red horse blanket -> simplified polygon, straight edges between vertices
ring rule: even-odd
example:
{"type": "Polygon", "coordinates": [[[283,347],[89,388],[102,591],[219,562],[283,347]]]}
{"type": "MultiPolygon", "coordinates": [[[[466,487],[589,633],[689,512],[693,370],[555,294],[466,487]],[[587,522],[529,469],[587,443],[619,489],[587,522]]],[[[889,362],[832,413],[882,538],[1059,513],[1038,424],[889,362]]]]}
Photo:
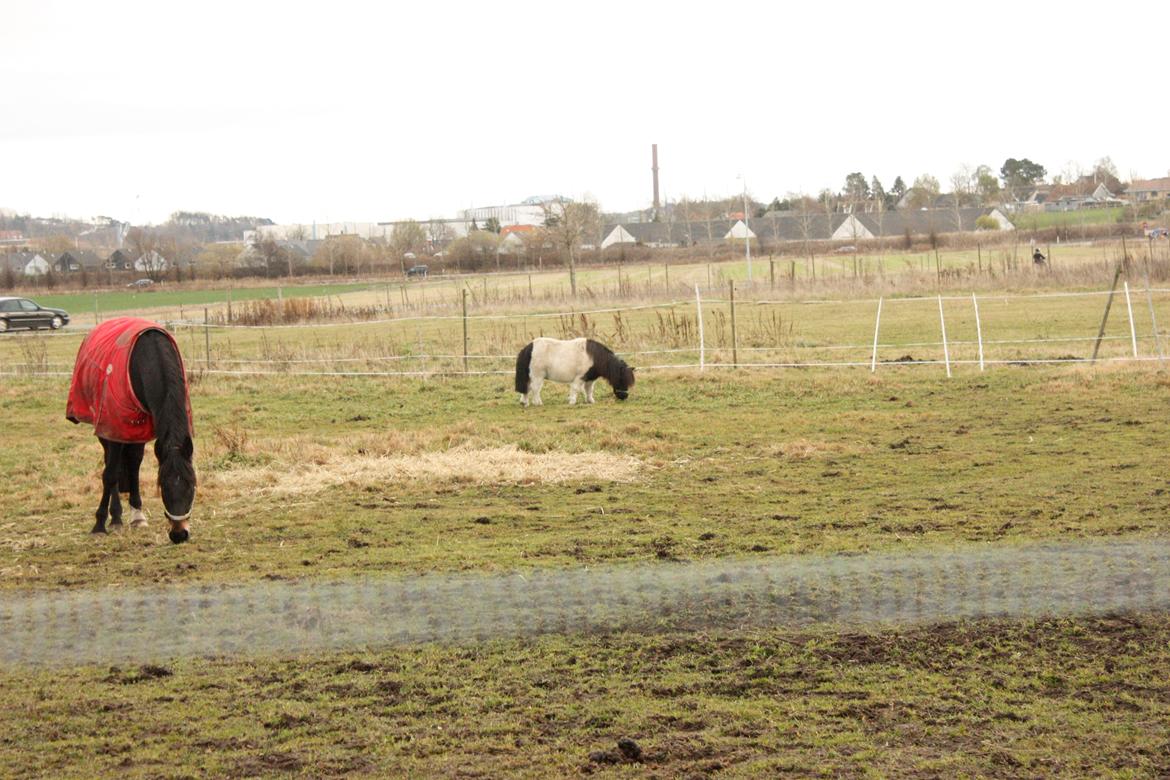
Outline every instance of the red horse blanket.
{"type": "MultiPolygon", "coordinates": [[[[178,351],[178,346],[173,336],[156,323],[141,318],[123,317],[107,321],[94,328],[81,344],[76,360],[67,404],[66,418],[75,423],[85,422],[93,424],[95,435],[106,440],[124,443],[145,443],[156,437],[153,417],[143,408],[134,392],[130,377],[130,358],[138,338],[144,332],[156,330],[165,334],[178,351]]],[[[184,390],[189,420],[191,419],[189,397],[184,370],[184,390]]]]}

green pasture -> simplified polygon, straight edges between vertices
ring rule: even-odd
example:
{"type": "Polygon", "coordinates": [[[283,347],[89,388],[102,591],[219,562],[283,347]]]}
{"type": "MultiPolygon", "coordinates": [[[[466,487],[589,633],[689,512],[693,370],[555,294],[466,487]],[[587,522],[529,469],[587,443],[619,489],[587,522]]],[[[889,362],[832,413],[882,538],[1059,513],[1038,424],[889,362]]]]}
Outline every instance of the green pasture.
{"type": "Polygon", "coordinates": [[[1041,230],[1054,227],[1069,227],[1120,223],[1124,210],[1121,206],[1111,208],[1086,209],[1052,212],[1045,211],[1031,212],[1024,212],[1012,215],[1012,222],[1018,230],[1041,230]]]}
{"type": "MultiPolygon", "coordinates": [[[[194,318],[200,318],[201,314],[194,310],[200,307],[226,305],[229,293],[228,288],[216,289],[190,288],[163,282],[158,287],[143,290],[85,291],[39,294],[26,293],[44,306],[64,309],[83,322],[91,322],[96,308],[103,317],[124,313],[145,312],[156,309],[176,309],[181,306],[192,309],[189,313],[194,318]]],[[[231,288],[232,302],[265,299],[275,299],[279,296],[294,298],[332,296],[370,288],[370,283],[345,283],[339,284],[295,285],[258,287],[244,286],[231,288]]]]}
{"type": "MultiPolygon", "coordinates": [[[[859,553],[963,544],[1009,545],[1031,540],[1166,534],[1170,488],[1165,463],[1170,385],[1154,368],[998,367],[982,374],[970,366],[948,381],[940,368],[886,364],[878,371],[820,369],[644,373],[626,404],[599,388],[597,405],[567,406],[563,386],[546,385],[544,408],[520,409],[506,376],[400,379],[372,377],[228,377],[196,373],[192,389],[200,486],[191,544],[171,546],[162,531],[160,500],[148,491],[149,530],[90,538],[101,452],[90,431],[62,419],[67,377],[4,377],[0,389],[5,448],[0,449],[0,594],[17,591],[464,571],[500,571],[812,552],[859,553]],[[555,458],[632,456],[641,465],[628,482],[585,471],[563,483],[468,482],[458,465],[501,447],[555,458]],[[378,458],[448,456],[451,474],[411,480],[377,470],[378,458]]],[[[1168,772],[1170,621],[1159,615],[1127,614],[1094,619],[969,623],[871,633],[712,630],[696,634],[564,636],[456,647],[381,648],[357,652],[54,670],[0,669],[0,766],[15,776],[522,775],[803,776],[1157,776],[1168,772]],[[625,763],[616,743],[626,737],[639,744],[641,763],[625,763]]],[[[297,332],[306,350],[329,346],[325,332],[297,332]]]]}

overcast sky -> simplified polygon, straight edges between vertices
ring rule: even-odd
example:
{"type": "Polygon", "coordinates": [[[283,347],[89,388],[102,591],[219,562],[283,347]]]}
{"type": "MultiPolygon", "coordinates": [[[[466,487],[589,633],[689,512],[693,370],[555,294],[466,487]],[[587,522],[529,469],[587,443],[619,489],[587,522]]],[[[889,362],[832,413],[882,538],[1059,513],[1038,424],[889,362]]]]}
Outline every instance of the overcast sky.
{"type": "Polygon", "coordinates": [[[1170,27],[1170,3],[981,2],[747,3],[532,2],[310,3],[4,0],[0,13],[0,207],[38,215],[111,216],[140,223],[161,222],[176,209],[265,216],[280,222],[367,221],[448,216],[465,207],[513,203],[533,194],[592,196],[607,210],[641,209],[651,201],[650,143],[658,143],[664,197],[730,195],[746,186],[757,199],[842,185],[851,170],[891,183],[930,172],[945,185],[960,164],[1000,166],[1006,157],[1028,157],[1056,173],[1110,155],[1122,176],[1163,177],[1170,168],[1165,45],[1170,27]]]}

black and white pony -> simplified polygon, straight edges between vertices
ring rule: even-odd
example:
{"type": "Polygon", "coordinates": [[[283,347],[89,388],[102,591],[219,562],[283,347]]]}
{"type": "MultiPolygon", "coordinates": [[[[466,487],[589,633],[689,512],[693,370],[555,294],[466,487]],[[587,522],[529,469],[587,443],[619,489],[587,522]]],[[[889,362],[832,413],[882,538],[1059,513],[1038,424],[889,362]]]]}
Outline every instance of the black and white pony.
{"type": "Polygon", "coordinates": [[[610,383],[618,400],[625,400],[635,382],[635,371],[604,345],[591,339],[581,338],[563,340],[541,337],[526,345],[519,353],[516,364],[515,389],[520,395],[521,405],[542,405],[541,388],[546,379],[570,384],[569,404],[575,404],[579,394],[583,392],[588,403],[594,403],[593,388],[596,379],[603,378],[610,383]]]}

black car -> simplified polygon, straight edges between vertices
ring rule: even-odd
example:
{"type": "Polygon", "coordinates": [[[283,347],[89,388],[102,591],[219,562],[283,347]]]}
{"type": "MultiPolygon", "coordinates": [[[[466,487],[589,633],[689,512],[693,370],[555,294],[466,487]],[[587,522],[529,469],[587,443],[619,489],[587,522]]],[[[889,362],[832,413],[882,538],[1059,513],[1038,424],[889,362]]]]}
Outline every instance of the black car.
{"type": "Polygon", "coordinates": [[[407,277],[414,277],[416,276],[426,278],[428,275],[428,266],[419,264],[408,268],[406,272],[407,277]]]}
{"type": "Polygon", "coordinates": [[[28,299],[13,297],[0,297],[0,332],[21,328],[32,329],[46,328],[57,329],[69,324],[70,318],[68,313],[60,309],[43,307],[28,299]]]}

